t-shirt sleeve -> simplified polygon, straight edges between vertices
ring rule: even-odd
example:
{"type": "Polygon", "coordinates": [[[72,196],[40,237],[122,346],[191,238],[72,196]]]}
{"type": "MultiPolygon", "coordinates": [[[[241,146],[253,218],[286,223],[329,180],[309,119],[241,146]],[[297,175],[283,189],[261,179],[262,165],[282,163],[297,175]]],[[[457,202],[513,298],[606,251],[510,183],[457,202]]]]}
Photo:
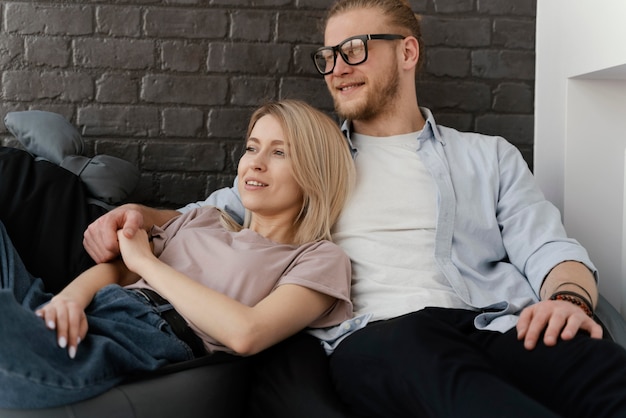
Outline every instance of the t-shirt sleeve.
{"type": "Polygon", "coordinates": [[[199,218],[209,218],[216,215],[213,214],[218,212],[214,206],[205,206],[201,208],[195,208],[171,219],[162,226],[158,226],[154,225],[150,230],[149,234],[154,246],[153,252],[158,258],[170,240],[184,227],[191,222],[199,218]]]}
{"type": "Polygon", "coordinates": [[[292,266],[279,281],[277,286],[285,284],[296,284],[336,298],[337,300],[329,309],[309,326],[313,328],[323,328],[335,325],[353,317],[353,307],[350,297],[351,267],[349,258],[339,246],[329,241],[321,241],[308,248],[295,260],[292,266]]]}

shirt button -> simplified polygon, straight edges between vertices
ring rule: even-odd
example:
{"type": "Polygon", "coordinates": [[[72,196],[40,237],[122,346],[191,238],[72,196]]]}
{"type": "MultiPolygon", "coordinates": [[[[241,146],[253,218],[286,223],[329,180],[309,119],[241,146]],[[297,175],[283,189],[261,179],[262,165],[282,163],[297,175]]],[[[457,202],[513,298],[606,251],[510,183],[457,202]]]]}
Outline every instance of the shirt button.
{"type": "Polygon", "coordinates": [[[361,320],[360,319],[356,319],[355,322],[358,326],[359,325],[361,324],[361,320]]]}
{"type": "Polygon", "coordinates": [[[343,325],[343,327],[345,330],[349,330],[351,329],[351,325],[348,323],[347,323],[343,325]]]}

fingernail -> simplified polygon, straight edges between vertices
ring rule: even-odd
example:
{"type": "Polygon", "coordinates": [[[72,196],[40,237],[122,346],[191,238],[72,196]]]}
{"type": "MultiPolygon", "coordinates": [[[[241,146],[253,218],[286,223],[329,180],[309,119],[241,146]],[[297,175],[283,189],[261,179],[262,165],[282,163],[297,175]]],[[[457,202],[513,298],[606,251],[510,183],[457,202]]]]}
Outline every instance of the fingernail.
{"type": "Polygon", "coordinates": [[[64,348],[67,346],[67,341],[65,337],[61,337],[58,339],[58,343],[59,347],[64,348]]]}
{"type": "Polygon", "coordinates": [[[77,345],[81,343],[81,341],[82,341],[80,337],[77,337],[77,345]]]}
{"type": "Polygon", "coordinates": [[[54,321],[48,321],[47,323],[47,327],[50,329],[55,329],[55,325],[56,326],[54,321]]]}
{"type": "Polygon", "coordinates": [[[68,351],[70,359],[74,359],[76,355],[76,347],[72,346],[71,346],[68,351]]]}

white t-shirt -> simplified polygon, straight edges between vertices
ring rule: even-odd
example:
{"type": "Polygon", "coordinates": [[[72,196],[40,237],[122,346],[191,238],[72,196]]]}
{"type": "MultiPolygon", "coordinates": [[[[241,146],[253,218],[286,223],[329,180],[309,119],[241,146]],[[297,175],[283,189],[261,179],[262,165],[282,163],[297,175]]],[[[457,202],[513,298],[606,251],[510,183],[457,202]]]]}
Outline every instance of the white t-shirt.
{"type": "Polygon", "coordinates": [[[356,314],[373,313],[372,320],[388,319],[430,306],[464,308],[468,307],[456,294],[436,264],[434,256],[436,225],[436,189],[433,180],[416,153],[418,132],[390,137],[375,137],[353,134],[352,141],[358,152],[355,162],[357,171],[357,186],[333,231],[333,238],[348,254],[352,263],[352,298],[356,314]]]}

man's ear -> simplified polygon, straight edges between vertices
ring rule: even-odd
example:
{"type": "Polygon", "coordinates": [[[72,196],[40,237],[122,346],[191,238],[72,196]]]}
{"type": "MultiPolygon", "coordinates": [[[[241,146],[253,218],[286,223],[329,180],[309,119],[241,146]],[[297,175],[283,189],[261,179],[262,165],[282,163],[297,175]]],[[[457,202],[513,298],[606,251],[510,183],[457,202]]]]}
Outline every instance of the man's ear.
{"type": "Polygon", "coordinates": [[[419,61],[420,55],[419,41],[413,36],[409,36],[402,40],[403,46],[403,68],[408,69],[416,67],[419,61]]]}

